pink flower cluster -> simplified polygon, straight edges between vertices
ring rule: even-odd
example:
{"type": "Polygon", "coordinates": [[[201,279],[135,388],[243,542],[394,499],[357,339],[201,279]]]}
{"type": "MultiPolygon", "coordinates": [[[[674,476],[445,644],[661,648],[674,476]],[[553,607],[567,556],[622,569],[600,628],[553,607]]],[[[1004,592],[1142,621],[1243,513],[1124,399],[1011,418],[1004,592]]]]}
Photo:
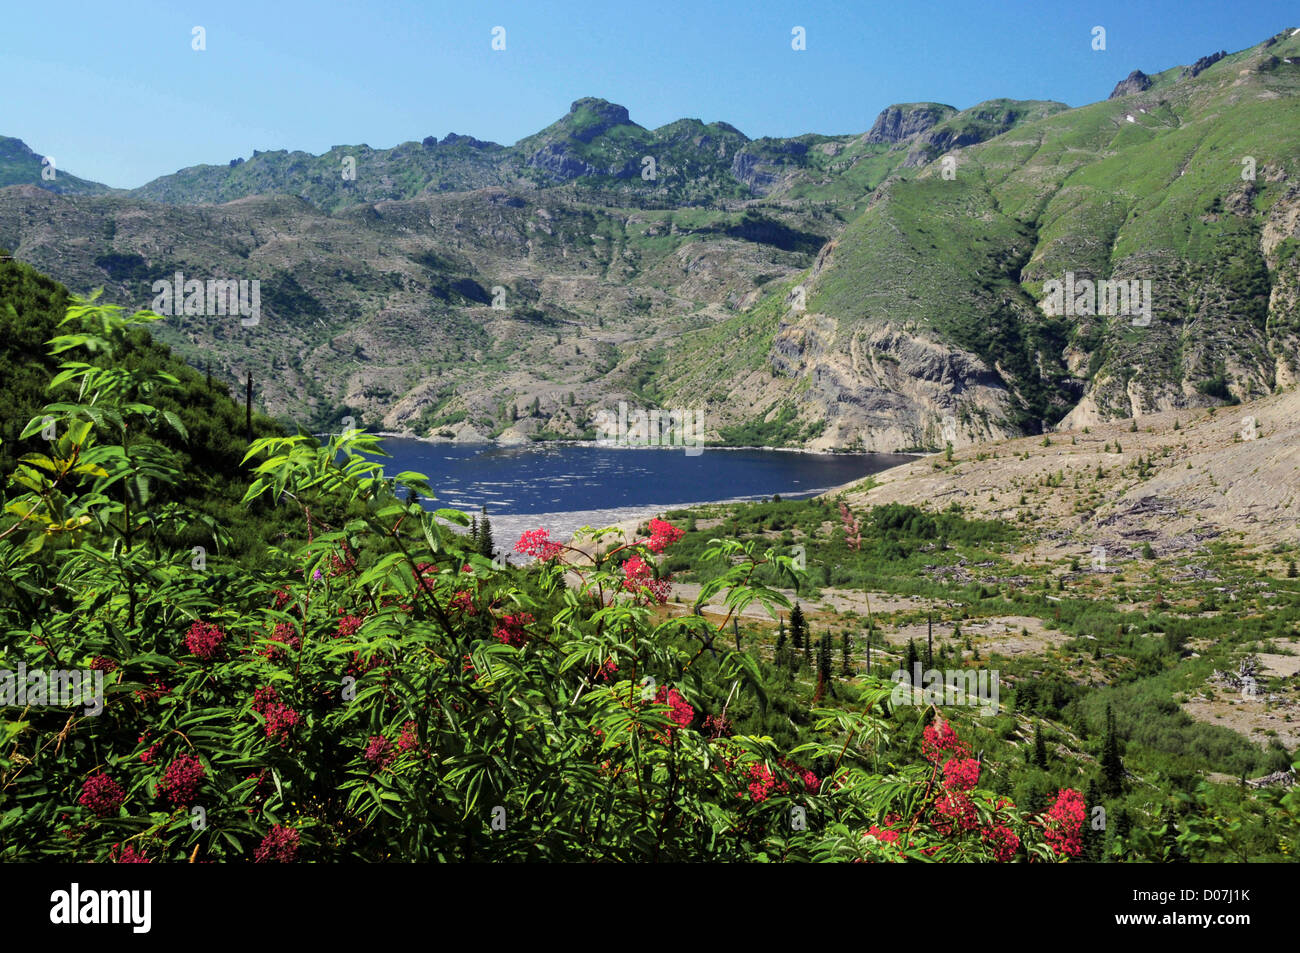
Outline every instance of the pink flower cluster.
{"type": "Polygon", "coordinates": [[[549,538],[549,533],[544,527],[533,530],[525,531],[515,545],[514,552],[521,554],[531,556],[543,561],[549,560],[560,554],[565,547],[561,544],[549,538]]]}
{"type": "Polygon", "coordinates": [[[419,744],[418,729],[417,723],[413,720],[409,720],[403,724],[397,743],[397,748],[403,752],[412,751],[418,748],[419,744]]]}
{"type": "Polygon", "coordinates": [[[472,593],[466,590],[458,590],[449,602],[449,608],[466,613],[468,615],[472,616],[477,614],[476,606],[474,605],[472,593]]]}
{"type": "Polygon", "coordinates": [[[171,689],[161,678],[155,677],[151,679],[151,689],[141,690],[135,690],[134,695],[138,702],[145,703],[158,699],[170,693],[171,689]]]}
{"type": "Polygon", "coordinates": [[[1050,846],[1058,853],[1062,853],[1070,857],[1076,857],[1082,852],[1083,846],[1081,834],[1083,824],[1086,817],[1086,809],[1083,798],[1078,792],[1068,788],[1059,790],[1056,802],[1043,814],[1044,826],[1044,835],[1050,846]]]}
{"type": "Polygon", "coordinates": [[[980,763],[972,759],[952,759],[943,764],[944,786],[951,790],[965,791],[974,788],[979,781],[980,773],[980,763]]]}
{"type": "Polygon", "coordinates": [[[254,854],[254,863],[289,863],[295,860],[300,844],[300,834],[296,829],[282,825],[274,825],[265,836],[254,854]]]}
{"type": "Polygon", "coordinates": [[[750,782],[748,786],[750,800],[756,803],[766,800],[775,784],[775,777],[769,768],[764,764],[756,762],[750,765],[749,772],[750,782]]]}
{"type": "Polygon", "coordinates": [[[276,624],[269,640],[280,644],[265,646],[261,651],[262,655],[271,660],[275,660],[284,655],[286,648],[290,651],[298,651],[301,646],[301,640],[295,627],[291,623],[282,622],[276,624]]]}
{"type": "Polygon", "coordinates": [[[343,615],[340,619],[338,623],[335,635],[336,638],[349,638],[355,635],[359,630],[364,620],[363,617],[352,615],[343,615]]]}
{"type": "Polygon", "coordinates": [[[134,845],[127,843],[125,847],[115,844],[110,848],[109,858],[111,862],[127,864],[134,863],[152,863],[149,859],[135,849],[134,845]]]}
{"type": "Polygon", "coordinates": [[[896,844],[900,837],[900,832],[887,826],[883,829],[873,824],[868,830],[864,836],[868,837],[872,837],[884,843],[896,844]]]}
{"type": "Polygon", "coordinates": [[[1000,863],[1010,862],[1016,854],[1020,846],[1020,839],[1007,825],[995,820],[991,825],[981,831],[981,837],[992,852],[996,861],[1000,863]]]}
{"type": "Polygon", "coordinates": [[[200,784],[206,776],[205,768],[197,758],[188,754],[181,754],[167,768],[161,781],[159,787],[173,804],[179,806],[186,806],[194,801],[200,784]]]}
{"type": "Polygon", "coordinates": [[[970,750],[969,745],[961,741],[949,722],[939,719],[924,729],[922,743],[922,752],[925,758],[935,764],[939,763],[945,755],[965,757],[969,756],[970,750]]]}
{"type": "Polygon", "coordinates": [[[213,659],[218,653],[222,644],[227,636],[215,624],[205,623],[200,620],[193,623],[190,628],[186,637],[186,646],[191,653],[205,661],[213,659]]]}
{"type": "Polygon", "coordinates": [[[656,735],[657,739],[666,744],[671,743],[675,730],[689,727],[695,718],[695,710],[675,688],[669,688],[661,686],[656,693],[655,703],[662,705],[666,704],[669,708],[668,718],[676,727],[668,727],[666,735],[656,735]]]}
{"type": "Polygon", "coordinates": [[[656,553],[662,553],[667,547],[679,541],[684,535],[684,530],[680,529],[665,521],[653,517],[649,522],[650,538],[646,544],[647,548],[656,553]]]}
{"type": "Polygon", "coordinates": [[[386,769],[397,756],[391,741],[381,735],[374,735],[369,737],[367,746],[364,753],[364,758],[379,770],[386,769]]]}
{"type": "Polygon", "coordinates": [[[83,784],[78,803],[85,807],[98,817],[103,818],[117,813],[126,798],[125,792],[119,783],[107,775],[100,773],[89,776],[83,784]]]}
{"type": "Polygon", "coordinates": [[[495,638],[503,644],[520,647],[525,645],[529,637],[524,627],[536,621],[530,613],[520,613],[506,615],[500,619],[497,627],[494,632],[495,638]]]}
{"type": "Polygon", "coordinates": [[[668,575],[658,579],[653,577],[652,569],[641,557],[633,555],[623,563],[625,578],[622,584],[624,589],[636,593],[640,598],[648,593],[649,598],[660,604],[665,603],[671,590],[671,583],[668,575]]]}
{"type": "Polygon", "coordinates": [[[252,709],[263,718],[266,737],[282,743],[288,740],[291,729],[299,723],[300,715],[296,710],[280,702],[278,692],[272,687],[263,687],[255,690],[252,709]]]}

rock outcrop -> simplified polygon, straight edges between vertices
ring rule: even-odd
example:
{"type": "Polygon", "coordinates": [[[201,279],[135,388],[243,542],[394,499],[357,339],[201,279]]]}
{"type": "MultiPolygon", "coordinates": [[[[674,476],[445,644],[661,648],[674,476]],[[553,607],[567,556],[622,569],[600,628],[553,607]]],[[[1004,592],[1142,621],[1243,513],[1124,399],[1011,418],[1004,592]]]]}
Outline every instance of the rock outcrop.
{"type": "Polygon", "coordinates": [[[1153,85],[1152,79],[1141,70],[1134,70],[1123,80],[1116,85],[1108,98],[1112,100],[1125,96],[1145,91],[1153,85]]]}

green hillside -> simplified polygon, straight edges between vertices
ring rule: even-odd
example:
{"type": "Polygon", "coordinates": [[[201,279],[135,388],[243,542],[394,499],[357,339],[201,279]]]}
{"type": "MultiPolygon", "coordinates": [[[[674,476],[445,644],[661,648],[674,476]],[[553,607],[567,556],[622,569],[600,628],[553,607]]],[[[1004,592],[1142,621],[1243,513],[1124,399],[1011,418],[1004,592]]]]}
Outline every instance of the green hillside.
{"type": "Polygon", "coordinates": [[[55,193],[73,195],[100,195],[116,191],[107,186],[79,178],[64,171],[58,163],[58,157],[54,157],[54,163],[52,167],[43,160],[47,158],[35,152],[19,139],[4,136],[0,136],[0,188],[13,185],[35,185],[55,193]]]}
{"type": "MultiPolygon", "coordinates": [[[[1022,115],[1014,129],[952,153],[953,166],[935,160],[914,171],[899,169],[874,195],[866,211],[849,223],[806,284],[807,315],[764,304],[751,313],[771,334],[816,325],[818,349],[849,355],[894,330],[977,356],[1005,390],[1005,401],[983,406],[1013,434],[1056,423],[1073,410],[1077,419],[1133,416],[1168,408],[1247,399],[1294,382],[1300,368],[1296,217],[1300,204],[1300,39],[1285,32],[1254,48],[1201,66],[1158,73],[1150,89],[1073,110],[1044,103],[977,107],[978,116],[1022,115]],[[1039,308],[1045,282],[1069,273],[1079,280],[1149,280],[1154,311],[1149,326],[1135,325],[1131,315],[1047,314],[1039,308]]],[[[791,396],[808,420],[834,413],[823,396],[801,397],[797,381],[819,373],[819,357],[810,354],[797,360],[791,396]]],[[[686,377],[668,393],[683,394],[692,387],[696,343],[687,337],[678,348],[686,377]]],[[[738,381],[751,372],[748,359],[736,354],[730,367],[710,367],[738,381]]],[[[922,133],[919,142],[973,120],[957,114],[922,133]]],[[[863,386],[901,389],[905,384],[863,372],[863,386]]]]}

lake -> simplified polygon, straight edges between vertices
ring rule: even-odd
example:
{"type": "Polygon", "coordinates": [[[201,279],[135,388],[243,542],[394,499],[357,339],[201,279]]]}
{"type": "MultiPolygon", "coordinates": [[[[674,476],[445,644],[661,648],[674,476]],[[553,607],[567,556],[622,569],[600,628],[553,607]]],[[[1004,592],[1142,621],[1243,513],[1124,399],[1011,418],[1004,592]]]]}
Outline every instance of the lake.
{"type": "Polygon", "coordinates": [[[530,445],[518,447],[438,444],[406,438],[383,438],[382,445],[391,458],[380,458],[388,475],[407,470],[426,474],[438,497],[427,508],[451,507],[473,513],[486,505],[498,544],[508,549],[522,530],[543,526],[561,537],[584,525],[605,526],[628,519],[645,517],[683,504],[768,498],[775,494],[791,499],[804,498],[914,459],[897,453],[827,454],[755,449],[707,449],[695,456],[671,448],[622,448],[578,445],[530,445]]]}

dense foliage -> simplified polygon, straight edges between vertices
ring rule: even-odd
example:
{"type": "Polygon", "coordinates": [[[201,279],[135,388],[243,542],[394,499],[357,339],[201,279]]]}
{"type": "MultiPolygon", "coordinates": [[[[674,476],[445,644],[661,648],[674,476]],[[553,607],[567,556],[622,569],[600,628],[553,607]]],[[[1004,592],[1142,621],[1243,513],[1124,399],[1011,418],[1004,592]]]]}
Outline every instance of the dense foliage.
{"type": "Polygon", "coordinates": [[[153,506],[152,490],[182,483],[182,462],[161,435],[186,432],[179,416],[159,406],[180,382],[162,369],[117,361],[135,328],[155,317],[76,301],[53,351],[105,355],[97,364],[68,358],[51,384],[53,401],[34,415],[21,440],[58,424],[44,452],[23,454],[6,490],[0,544],[3,669],[103,673],[104,709],[33,702],[5,709],[0,750],[0,858],[85,860],[288,859],[841,860],[1053,860],[1079,854],[1084,804],[1067,789],[1040,813],[1027,814],[984,787],[987,772],[946,720],[928,713],[920,755],[901,767],[878,757],[895,728],[884,683],[867,683],[853,708],[818,707],[810,739],[790,749],[730,727],[727,706],[734,692],[765,700],[763,669],[751,653],[726,645],[732,615],[755,602],[775,613],[789,602],[755,577],[765,567],[797,575],[793,559],[750,543],[716,541],[705,555],[731,565],[706,585],[700,599],[722,598],[729,614],[720,624],[695,614],[664,617],[655,611],[667,592],[657,561],[683,533],[659,521],[633,543],[614,544],[600,531],[578,549],[530,532],[516,546],[539,560],[530,572],[491,562],[448,526],[469,524],[463,513],[423,510],[408,494],[434,495],[419,474],[386,475],[372,459],[377,440],[352,430],[323,444],[307,435],[257,439],[246,455],[253,472],[245,497],[297,515],[302,529],[245,560],[175,548],[175,527],[197,518],[184,498],[153,506]]]}

